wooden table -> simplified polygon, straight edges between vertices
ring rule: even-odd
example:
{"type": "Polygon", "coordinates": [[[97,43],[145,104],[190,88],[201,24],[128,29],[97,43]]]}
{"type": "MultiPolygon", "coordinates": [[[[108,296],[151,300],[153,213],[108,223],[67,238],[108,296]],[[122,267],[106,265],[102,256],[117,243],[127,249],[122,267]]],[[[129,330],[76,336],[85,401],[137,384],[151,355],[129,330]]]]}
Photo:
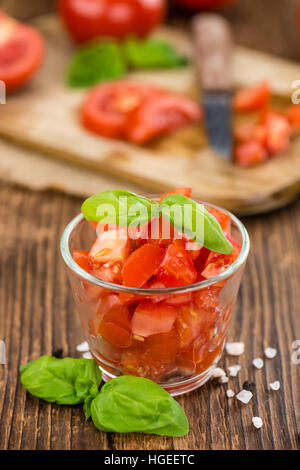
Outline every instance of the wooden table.
{"type": "Polygon", "coordinates": [[[43,354],[51,354],[54,348],[62,348],[64,355],[77,356],[76,345],[83,340],[64,266],[59,253],[59,238],[66,224],[80,210],[80,200],[54,192],[36,193],[2,184],[0,191],[0,337],[5,341],[7,349],[7,364],[0,367],[0,449],[243,449],[300,449],[300,367],[291,360],[292,342],[300,338],[300,308],[299,299],[300,277],[300,200],[282,211],[244,220],[251,236],[252,248],[239,296],[228,339],[245,342],[245,354],[239,358],[225,357],[220,361],[223,368],[238,362],[242,368],[237,378],[230,378],[229,387],[238,392],[246,380],[257,384],[252,401],[247,406],[225,396],[227,385],[207,384],[193,393],[177,398],[189,417],[190,431],[189,436],[174,439],[138,434],[129,435],[107,434],[98,432],[91,422],[86,422],[81,407],[61,407],[49,404],[27,394],[20,384],[18,370],[19,365],[43,354]],[[273,359],[265,360],[265,367],[258,371],[251,365],[253,358],[262,356],[265,346],[276,347],[280,353],[273,359]],[[251,423],[252,416],[260,416],[265,424],[261,430],[256,430],[251,423]],[[279,391],[270,391],[268,384],[276,380],[282,383],[279,391]]]}

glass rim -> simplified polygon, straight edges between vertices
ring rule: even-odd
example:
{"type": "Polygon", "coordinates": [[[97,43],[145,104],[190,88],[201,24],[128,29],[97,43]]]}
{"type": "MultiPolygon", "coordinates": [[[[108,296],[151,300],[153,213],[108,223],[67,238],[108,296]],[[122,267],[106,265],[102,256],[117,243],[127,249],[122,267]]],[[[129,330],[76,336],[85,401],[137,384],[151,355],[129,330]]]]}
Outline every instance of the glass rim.
{"type": "Polygon", "coordinates": [[[126,293],[136,295],[159,295],[187,293],[203,289],[209,287],[227,279],[235,273],[244,263],[248,256],[250,248],[250,241],[248,233],[243,223],[234,215],[230,212],[213,204],[201,202],[202,204],[221,210],[230,215],[231,220],[237,225],[242,237],[242,246],[241,251],[237,259],[226,269],[222,272],[206,280],[192,284],[178,287],[164,288],[138,288],[121,285],[102,280],[88,273],[75,262],[69,250],[69,239],[71,234],[81,221],[85,219],[82,213],[79,214],[72,219],[66,227],[62,235],[60,243],[60,249],[62,257],[65,263],[70,270],[85,281],[108,290],[120,293],[126,293]]]}

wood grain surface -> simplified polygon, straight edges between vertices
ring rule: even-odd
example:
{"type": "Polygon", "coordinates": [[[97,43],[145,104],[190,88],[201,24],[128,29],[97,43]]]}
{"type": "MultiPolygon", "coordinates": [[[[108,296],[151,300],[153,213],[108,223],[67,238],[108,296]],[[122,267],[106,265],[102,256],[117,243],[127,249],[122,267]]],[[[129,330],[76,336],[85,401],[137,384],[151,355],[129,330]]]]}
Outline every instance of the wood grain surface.
{"type": "Polygon", "coordinates": [[[300,338],[300,309],[299,298],[300,276],[299,266],[300,252],[300,201],[272,214],[243,219],[250,234],[252,246],[228,339],[245,341],[245,354],[238,358],[226,356],[220,361],[223,367],[239,363],[242,368],[237,378],[230,378],[228,386],[238,393],[246,380],[256,384],[253,400],[247,405],[243,405],[234,398],[228,399],[225,394],[228,385],[207,384],[196,391],[177,399],[186,411],[190,424],[190,433],[187,437],[172,439],[139,434],[125,435],[99,433],[90,422],[86,422],[81,407],[62,407],[48,404],[27,394],[19,383],[18,366],[43,354],[51,354],[54,348],[63,348],[63,354],[78,357],[75,346],[83,340],[66,273],[59,252],[59,240],[66,223],[79,212],[81,200],[54,192],[36,193],[1,184],[0,194],[0,339],[5,341],[7,349],[7,364],[0,367],[0,449],[228,449],[300,449],[300,366],[291,362],[292,342],[300,338]],[[275,359],[266,360],[264,369],[256,370],[251,364],[254,357],[261,357],[265,346],[276,347],[279,352],[275,359]],[[253,416],[261,416],[265,425],[261,430],[255,430],[251,422],[253,416]],[[269,383],[277,380],[281,382],[280,391],[270,391],[269,383]]]}

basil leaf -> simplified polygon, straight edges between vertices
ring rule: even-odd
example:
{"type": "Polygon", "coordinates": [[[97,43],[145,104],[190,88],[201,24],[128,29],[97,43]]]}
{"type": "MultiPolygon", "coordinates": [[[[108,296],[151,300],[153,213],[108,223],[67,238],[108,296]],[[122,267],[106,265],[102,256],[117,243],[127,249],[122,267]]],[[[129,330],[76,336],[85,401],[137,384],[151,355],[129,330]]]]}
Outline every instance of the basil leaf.
{"type": "Polygon", "coordinates": [[[70,64],[68,72],[67,82],[70,87],[87,87],[104,81],[122,78],[127,72],[126,64],[121,47],[115,41],[103,41],[84,46],[77,50],[70,64]]]}
{"type": "Polygon", "coordinates": [[[124,53],[130,67],[137,69],[173,68],[183,66],[187,64],[187,59],[175,51],[172,46],[163,40],[150,38],[142,40],[134,37],[129,37],[124,44],[124,53]]]}
{"type": "Polygon", "coordinates": [[[172,194],[164,198],[161,202],[161,215],[172,224],[176,230],[189,236],[190,238],[208,249],[218,253],[227,254],[232,253],[233,247],[226,237],[219,223],[214,216],[207,211],[204,205],[199,204],[183,195],[179,194],[172,194]]]}
{"type": "Polygon", "coordinates": [[[83,214],[86,219],[103,223],[104,224],[110,224],[120,226],[133,226],[142,225],[146,223],[159,212],[159,206],[157,202],[152,202],[146,198],[124,190],[108,190],[90,197],[83,204],[81,208],[83,214]]]}
{"type": "Polygon", "coordinates": [[[74,405],[85,402],[89,397],[94,397],[97,395],[99,386],[101,381],[101,372],[96,362],[92,359],[78,359],[68,358],[60,359],[50,356],[42,356],[36,360],[32,361],[25,365],[20,367],[22,386],[32,394],[49,402],[66,405],[74,405]]]}
{"type": "Polygon", "coordinates": [[[111,380],[103,386],[100,392],[92,402],[91,407],[91,413],[92,419],[96,427],[101,431],[125,433],[130,432],[141,432],[166,436],[182,436],[187,434],[189,430],[188,422],[185,414],[180,406],[165,390],[155,383],[148,379],[131,376],[121,376],[111,380]]]}

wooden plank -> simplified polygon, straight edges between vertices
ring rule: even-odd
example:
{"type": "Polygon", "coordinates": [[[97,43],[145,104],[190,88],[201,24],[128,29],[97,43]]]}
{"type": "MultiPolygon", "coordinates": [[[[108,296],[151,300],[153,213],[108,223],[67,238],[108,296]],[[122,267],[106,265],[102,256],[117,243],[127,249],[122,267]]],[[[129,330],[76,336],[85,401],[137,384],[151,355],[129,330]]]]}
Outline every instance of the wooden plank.
{"type": "Polygon", "coordinates": [[[39,194],[2,185],[0,191],[0,338],[5,341],[7,349],[7,366],[0,366],[0,449],[236,449],[277,449],[299,449],[300,417],[300,366],[291,362],[292,342],[300,337],[300,309],[299,305],[300,201],[277,213],[244,219],[251,238],[252,248],[229,334],[230,341],[240,340],[245,342],[245,354],[239,358],[224,356],[221,362],[222,368],[239,362],[242,368],[237,378],[231,378],[228,386],[238,393],[246,379],[256,384],[253,400],[247,405],[242,405],[235,399],[227,399],[225,393],[227,387],[208,383],[197,391],[177,398],[187,413],[191,428],[188,436],[174,439],[145,435],[107,435],[96,430],[90,422],[86,422],[80,407],[60,407],[48,404],[25,393],[20,385],[18,370],[19,365],[42,354],[51,354],[53,348],[63,347],[64,355],[77,356],[76,346],[82,339],[79,320],[74,311],[72,295],[58,249],[60,236],[67,222],[79,212],[81,200],[54,192],[39,194]],[[251,366],[253,358],[261,356],[266,345],[278,348],[278,354],[275,359],[265,361],[265,367],[258,371],[251,366]],[[265,426],[260,430],[255,430],[251,423],[252,416],[261,416],[265,426]],[[277,392],[269,391],[269,383],[280,379],[282,388],[277,392]]]}

